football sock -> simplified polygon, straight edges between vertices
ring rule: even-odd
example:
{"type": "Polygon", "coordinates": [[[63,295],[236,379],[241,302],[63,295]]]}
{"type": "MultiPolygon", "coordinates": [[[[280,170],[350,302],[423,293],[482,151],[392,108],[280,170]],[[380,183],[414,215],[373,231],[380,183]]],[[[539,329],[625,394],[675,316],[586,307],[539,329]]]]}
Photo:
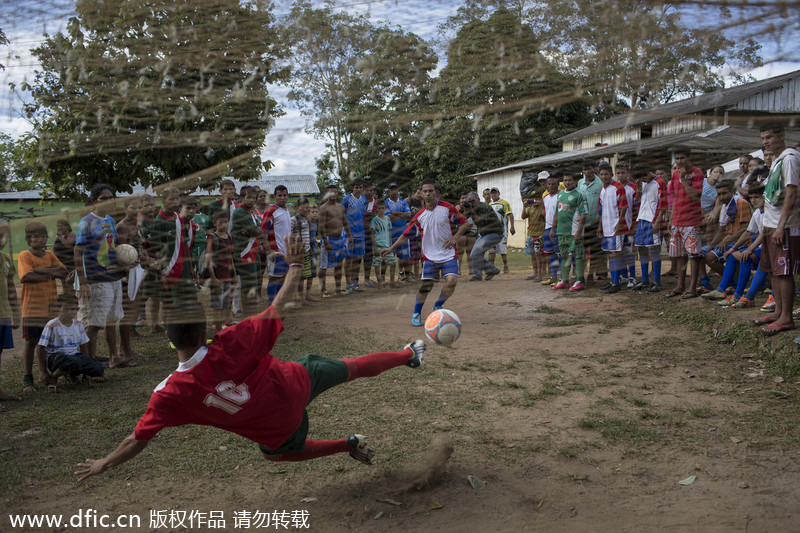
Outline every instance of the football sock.
{"type": "Polygon", "coordinates": [[[641,281],[642,283],[648,285],[649,283],[649,264],[648,260],[644,258],[640,258],[641,272],[642,270],[641,281]]]}
{"type": "Polygon", "coordinates": [[[267,287],[267,296],[270,303],[272,303],[277,294],[280,290],[281,284],[273,282],[268,282],[267,287]]]}
{"type": "Polygon", "coordinates": [[[343,361],[347,367],[349,373],[348,382],[358,378],[373,377],[389,369],[406,365],[414,353],[410,354],[408,349],[400,352],[381,352],[369,354],[356,358],[344,359],[343,361]]]}
{"type": "Polygon", "coordinates": [[[264,458],[270,461],[281,462],[291,462],[302,461],[345,452],[350,452],[352,449],[345,439],[335,440],[316,440],[306,439],[304,448],[301,452],[286,453],[272,456],[267,454],[262,454],[264,458]]]}
{"type": "Polygon", "coordinates": [[[660,249],[657,247],[649,247],[649,255],[652,266],[654,282],[659,285],[661,284],[661,260],[660,249]]]}
{"type": "MultiPolygon", "coordinates": [[[[636,269],[635,270],[635,265],[632,265],[628,267],[628,269],[629,277],[635,279],[636,269]]],[[[631,260],[634,261],[633,256],[631,256],[631,260]]]]}
{"type": "Polygon", "coordinates": [[[757,292],[763,285],[767,277],[767,273],[762,271],[760,269],[755,272],[753,277],[751,285],[745,297],[752,301],[755,297],[757,292]]]}
{"type": "Polygon", "coordinates": [[[443,292],[440,292],[440,294],[434,305],[437,307],[443,307],[445,302],[448,298],[443,292]]]}
{"type": "Polygon", "coordinates": [[[422,313],[421,312],[424,302],[424,300],[420,300],[418,295],[416,298],[414,309],[414,314],[422,313]]]}
{"type": "Polygon", "coordinates": [[[582,258],[574,258],[575,265],[576,277],[576,281],[583,283],[585,282],[584,272],[585,264],[585,260],[582,258]]]}
{"type": "Polygon", "coordinates": [[[549,260],[550,262],[551,277],[554,281],[558,276],[559,262],[559,258],[555,255],[551,255],[549,260]]]}
{"type": "Polygon", "coordinates": [[[728,286],[731,282],[736,272],[736,268],[739,262],[739,261],[734,258],[732,254],[726,258],[723,272],[720,283],[716,289],[719,292],[724,292],[728,286]]]}
{"type": "Polygon", "coordinates": [[[609,258],[609,265],[611,280],[612,284],[619,285],[620,272],[619,271],[619,258],[609,258]]]}

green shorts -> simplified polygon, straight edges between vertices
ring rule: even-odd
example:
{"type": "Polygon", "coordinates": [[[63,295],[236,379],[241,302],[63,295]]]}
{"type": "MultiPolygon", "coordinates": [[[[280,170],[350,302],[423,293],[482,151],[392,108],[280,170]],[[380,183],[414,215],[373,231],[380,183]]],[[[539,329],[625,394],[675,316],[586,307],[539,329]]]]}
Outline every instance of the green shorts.
{"type": "Polygon", "coordinates": [[[241,289],[243,293],[253,290],[258,288],[260,279],[259,264],[258,262],[254,263],[244,264],[237,265],[236,270],[241,280],[241,289]]]}
{"type": "Polygon", "coordinates": [[[564,257],[570,255],[580,258],[585,257],[585,251],[582,239],[579,243],[575,242],[573,235],[560,235],[559,233],[558,238],[559,250],[563,258],[564,257]]]}
{"type": "MultiPolygon", "coordinates": [[[[305,405],[307,405],[323,392],[348,380],[349,372],[345,363],[339,360],[330,359],[316,354],[310,354],[293,361],[305,367],[309,374],[311,386],[309,397],[305,405]]],[[[269,455],[277,455],[303,451],[309,427],[307,411],[304,411],[302,421],[297,429],[278,449],[272,450],[260,444],[259,447],[262,452],[269,455]]]]}

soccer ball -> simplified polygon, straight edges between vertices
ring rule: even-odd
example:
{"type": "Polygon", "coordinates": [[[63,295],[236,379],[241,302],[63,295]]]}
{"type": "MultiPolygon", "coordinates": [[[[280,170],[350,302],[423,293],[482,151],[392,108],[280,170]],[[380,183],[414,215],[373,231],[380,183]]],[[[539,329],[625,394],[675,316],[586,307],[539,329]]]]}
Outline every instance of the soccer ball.
{"type": "Polygon", "coordinates": [[[133,266],[137,263],[139,255],[137,251],[133,246],[127,244],[123,244],[116,247],[117,264],[121,267],[125,268],[133,266]]]}
{"type": "Polygon", "coordinates": [[[452,311],[445,309],[436,310],[429,314],[424,323],[425,335],[432,341],[438,344],[449,345],[453,343],[459,338],[461,331],[461,322],[458,316],[452,311]]]}

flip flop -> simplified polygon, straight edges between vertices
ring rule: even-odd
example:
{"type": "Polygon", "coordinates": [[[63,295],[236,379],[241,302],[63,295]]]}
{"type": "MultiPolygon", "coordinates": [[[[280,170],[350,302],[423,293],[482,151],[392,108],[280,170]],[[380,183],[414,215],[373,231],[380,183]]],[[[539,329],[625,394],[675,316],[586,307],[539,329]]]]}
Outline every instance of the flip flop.
{"type": "Polygon", "coordinates": [[[4,406],[0,405],[0,413],[5,412],[9,411],[7,410],[9,409],[4,406]]]}
{"type": "Polygon", "coordinates": [[[676,290],[672,290],[674,291],[671,291],[665,295],[665,298],[670,298],[681,295],[682,293],[683,292],[676,290]]]}
{"type": "Polygon", "coordinates": [[[773,336],[781,332],[795,329],[794,325],[789,326],[785,326],[773,323],[766,327],[761,329],[761,333],[765,336],[773,336]]]}
{"type": "Polygon", "coordinates": [[[753,326],[761,326],[773,323],[771,319],[767,317],[761,317],[756,319],[751,322],[753,326]]]}
{"type": "Polygon", "coordinates": [[[129,360],[126,359],[112,366],[110,364],[109,369],[126,368],[134,367],[138,366],[138,364],[129,360]]]}
{"type": "Polygon", "coordinates": [[[682,301],[683,300],[690,299],[699,297],[699,295],[695,292],[684,292],[681,296],[682,301]]]}
{"type": "Polygon", "coordinates": [[[17,395],[10,393],[9,393],[4,396],[0,397],[0,401],[5,401],[22,402],[23,398],[17,395]]]}

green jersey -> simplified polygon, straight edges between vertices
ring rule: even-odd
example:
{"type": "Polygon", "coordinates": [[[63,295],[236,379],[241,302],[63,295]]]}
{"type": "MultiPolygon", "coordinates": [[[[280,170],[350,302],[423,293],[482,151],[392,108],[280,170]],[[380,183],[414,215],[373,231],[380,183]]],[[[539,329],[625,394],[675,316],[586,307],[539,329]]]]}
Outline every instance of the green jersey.
{"type": "Polygon", "coordinates": [[[578,232],[578,227],[581,215],[586,215],[588,211],[586,196],[576,188],[569,191],[559,191],[557,199],[557,235],[574,235],[578,232]]]}

